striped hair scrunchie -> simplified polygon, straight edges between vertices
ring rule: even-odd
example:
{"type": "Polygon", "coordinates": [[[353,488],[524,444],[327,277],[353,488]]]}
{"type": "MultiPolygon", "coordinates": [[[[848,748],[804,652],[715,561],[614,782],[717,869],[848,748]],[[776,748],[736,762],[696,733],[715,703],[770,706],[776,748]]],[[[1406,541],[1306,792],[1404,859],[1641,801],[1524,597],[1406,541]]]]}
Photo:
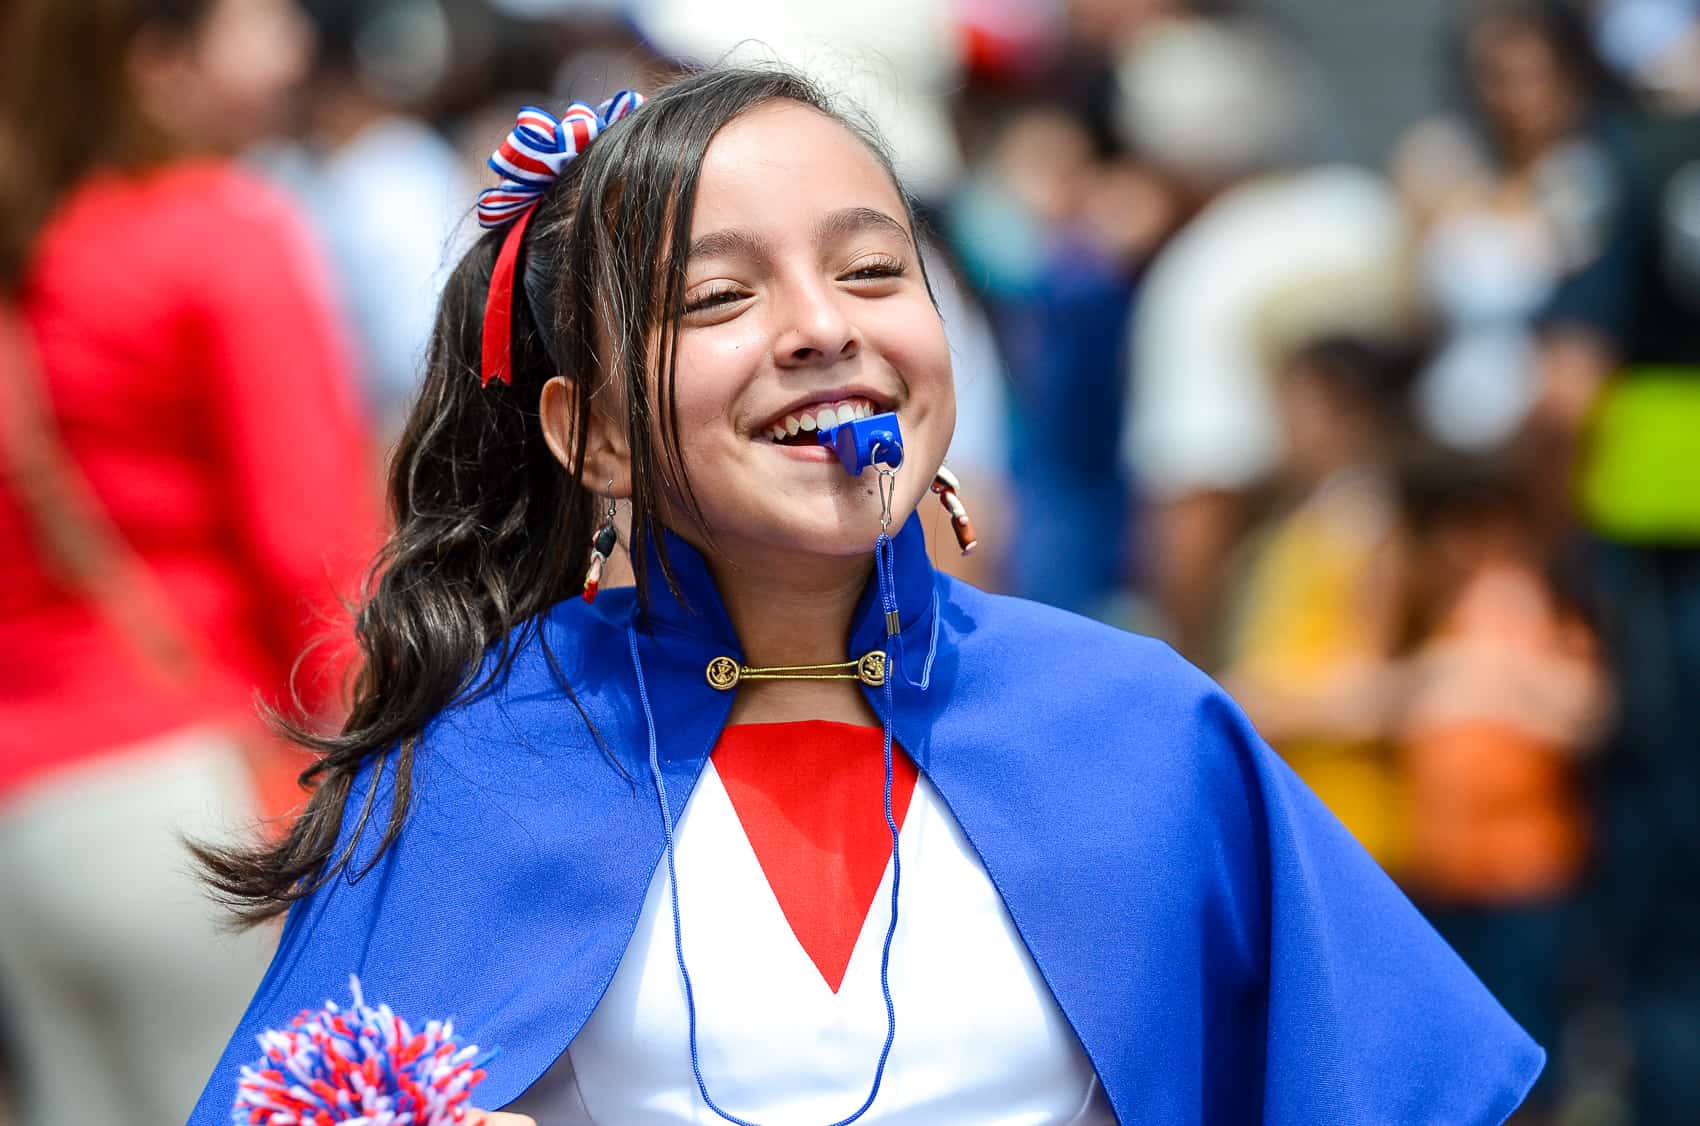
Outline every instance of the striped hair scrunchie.
{"type": "Polygon", "coordinates": [[[564,168],[604,130],[643,105],[645,99],[634,91],[625,89],[595,108],[579,101],[570,104],[559,119],[543,109],[527,105],[519,111],[515,127],[488,160],[488,166],[502,178],[499,184],[482,192],[477,200],[480,225],[491,229],[501,227],[527,211],[556,180],[564,168]]]}
{"type": "Polygon", "coordinates": [[[566,168],[600,133],[645,104],[642,94],[624,89],[594,109],[582,101],[570,104],[560,118],[532,105],[520,109],[515,126],[486,163],[501,177],[497,186],[480,192],[477,209],[480,225],[489,230],[509,226],[495,265],[485,307],[482,343],[482,383],[485,387],[494,379],[511,385],[511,322],[518,256],[524,233],[536,204],[566,168]]]}

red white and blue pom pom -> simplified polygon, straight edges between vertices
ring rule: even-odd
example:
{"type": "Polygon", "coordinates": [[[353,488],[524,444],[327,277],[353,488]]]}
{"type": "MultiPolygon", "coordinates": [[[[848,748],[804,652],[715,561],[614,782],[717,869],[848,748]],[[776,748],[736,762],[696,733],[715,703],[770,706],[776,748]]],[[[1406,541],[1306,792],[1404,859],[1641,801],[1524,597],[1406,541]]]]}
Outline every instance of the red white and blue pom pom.
{"type": "Polygon", "coordinates": [[[455,1043],[451,1021],[431,1021],[417,1034],[386,1005],[367,1006],[357,978],[350,977],[354,1003],[347,1011],[328,1000],[322,1010],[301,1012],[286,1029],[266,1031],[258,1037],[264,1058],[242,1070],[231,1118],[239,1126],[453,1126],[466,1122],[472,1088],[486,1076],[481,1066],[495,1054],[455,1043]]]}

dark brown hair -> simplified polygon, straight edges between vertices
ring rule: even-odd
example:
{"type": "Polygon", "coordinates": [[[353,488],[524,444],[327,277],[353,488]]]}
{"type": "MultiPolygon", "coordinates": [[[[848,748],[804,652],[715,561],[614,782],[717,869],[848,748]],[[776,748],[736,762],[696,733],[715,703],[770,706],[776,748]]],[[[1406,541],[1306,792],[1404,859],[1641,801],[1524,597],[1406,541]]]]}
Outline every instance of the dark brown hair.
{"type": "MultiPolygon", "coordinates": [[[[535,640],[538,615],[576,593],[585,571],[600,502],[547,449],[537,412],[542,385],[559,373],[576,384],[573,465],[584,462],[593,403],[612,389],[623,403],[632,461],[630,551],[642,600],[654,578],[646,565],[651,543],[671,585],[664,546],[657,542],[662,485],[675,484],[692,516],[701,519],[679,453],[673,340],[683,296],[692,211],[702,160],[716,133],[744,113],[775,100],[801,103],[837,120],[863,140],[891,173],[891,163],[869,128],[833,105],[822,92],[792,71],[720,67],[680,79],[595,139],[544,194],[524,239],[523,298],[514,302],[512,384],[480,387],[482,313],[503,231],[486,233],[458,264],[441,299],[425,384],[393,458],[389,486],[395,532],[381,553],[354,629],[364,658],[345,729],[329,737],[290,727],[293,738],[320,754],[301,781],[315,790],[305,811],[281,842],[253,849],[196,849],[213,888],[248,922],[276,915],[335,876],[349,861],[335,849],[355,777],[370,761],[396,769],[395,790],[378,855],[392,843],[405,821],[412,765],[426,722],[450,703],[485,692],[510,664],[519,645],[535,640]]],[[[354,840],[375,811],[361,807],[354,840]]]]}
{"type": "Polygon", "coordinates": [[[145,30],[184,36],[195,34],[215,0],[9,0],[0,7],[0,294],[15,289],[38,231],[65,194],[91,171],[102,166],[132,166],[167,156],[166,144],[137,112],[127,79],[129,50],[145,30]]]}

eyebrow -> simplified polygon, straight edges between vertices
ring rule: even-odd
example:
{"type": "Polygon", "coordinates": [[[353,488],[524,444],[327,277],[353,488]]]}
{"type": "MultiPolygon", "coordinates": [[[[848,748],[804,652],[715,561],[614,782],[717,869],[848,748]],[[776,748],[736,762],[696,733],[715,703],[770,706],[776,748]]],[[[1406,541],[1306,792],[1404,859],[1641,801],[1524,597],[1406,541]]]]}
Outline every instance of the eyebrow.
{"type": "MultiPolygon", "coordinates": [[[[881,230],[898,237],[907,244],[912,244],[911,234],[905,225],[884,212],[868,207],[850,207],[834,211],[823,217],[816,225],[814,236],[817,245],[823,245],[846,236],[868,230],[881,230]]],[[[708,233],[692,241],[686,260],[693,261],[703,258],[740,257],[769,260],[773,255],[770,241],[758,233],[744,227],[730,227],[708,233]]]]}
{"type": "Polygon", "coordinates": [[[825,244],[840,238],[868,230],[882,230],[895,235],[907,244],[912,242],[908,227],[884,212],[868,207],[852,207],[831,212],[818,223],[815,230],[816,244],[825,244]]]}
{"type": "Polygon", "coordinates": [[[715,231],[693,240],[689,247],[687,262],[705,258],[740,257],[756,259],[772,258],[770,241],[755,232],[743,227],[732,227],[715,231]]]}

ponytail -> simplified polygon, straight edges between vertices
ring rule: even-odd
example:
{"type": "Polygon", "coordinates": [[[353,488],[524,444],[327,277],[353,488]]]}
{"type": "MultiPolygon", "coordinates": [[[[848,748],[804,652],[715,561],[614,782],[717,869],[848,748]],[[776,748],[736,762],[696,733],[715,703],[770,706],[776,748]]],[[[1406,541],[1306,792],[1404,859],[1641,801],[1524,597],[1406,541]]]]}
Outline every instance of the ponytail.
{"type": "Polygon", "coordinates": [[[306,808],[281,840],[252,848],[190,845],[214,893],[246,924],[273,917],[327,883],[348,865],[354,844],[375,814],[385,817],[380,856],[405,822],[415,747],[427,722],[449,702],[483,691],[511,662],[519,630],[570,593],[570,576],[583,570],[594,516],[594,498],[565,472],[546,447],[536,408],[541,385],[552,375],[533,330],[513,333],[514,384],[480,387],[481,322],[500,231],[473,245],[453,273],[441,299],[424,385],[390,462],[388,486],[393,533],[373,565],[354,628],[364,661],[355,681],[351,712],[341,733],[326,735],[273,713],[273,726],[319,756],[300,778],[313,792],[306,808]],[[388,811],[373,809],[377,786],[361,806],[349,845],[337,853],[342,818],[356,777],[370,758],[396,775],[388,811]],[[502,645],[493,664],[485,666],[487,649],[502,645]]]}

